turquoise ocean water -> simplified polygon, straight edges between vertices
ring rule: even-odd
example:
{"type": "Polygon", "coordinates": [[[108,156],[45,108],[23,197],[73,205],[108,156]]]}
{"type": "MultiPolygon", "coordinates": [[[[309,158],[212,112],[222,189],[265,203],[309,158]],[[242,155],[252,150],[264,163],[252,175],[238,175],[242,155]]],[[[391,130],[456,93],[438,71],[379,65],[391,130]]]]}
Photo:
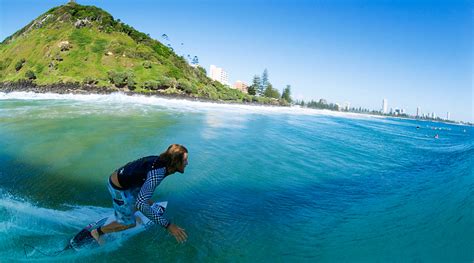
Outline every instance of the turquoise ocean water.
{"type": "Polygon", "coordinates": [[[121,262],[150,260],[164,262],[474,262],[474,178],[473,174],[474,132],[472,127],[293,108],[278,108],[251,106],[233,106],[122,95],[64,95],[17,93],[0,93],[0,261],[121,262]],[[169,200],[166,216],[173,222],[186,229],[190,239],[180,245],[160,227],[94,250],[48,257],[33,253],[25,257],[24,244],[31,244],[47,252],[52,252],[63,248],[69,238],[88,223],[112,212],[111,201],[105,185],[108,176],[114,169],[138,157],[160,153],[171,143],[184,144],[189,150],[189,166],[184,174],[175,174],[164,180],[155,193],[154,200],[169,200]]]}

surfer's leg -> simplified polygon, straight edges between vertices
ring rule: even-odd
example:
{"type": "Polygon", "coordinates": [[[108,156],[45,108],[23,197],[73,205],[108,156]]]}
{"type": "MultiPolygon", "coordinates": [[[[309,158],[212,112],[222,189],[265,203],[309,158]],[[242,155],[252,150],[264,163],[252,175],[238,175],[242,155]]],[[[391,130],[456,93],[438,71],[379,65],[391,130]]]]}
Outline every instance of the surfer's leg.
{"type": "Polygon", "coordinates": [[[122,190],[114,189],[110,182],[108,184],[108,189],[112,197],[115,217],[116,220],[97,229],[91,230],[91,234],[100,244],[100,235],[108,233],[122,231],[133,227],[136,225],[135,212],[136,211],[135,206],[136,199],[134,193],[134,189],[122,190]]]}
{"type": "Polygon", "coordinates": [[[100,244],[102,244],[102,242],[100,238],[100,235],[108,233],[117,232],[132,228],[136,226],[136,223],[131,224],[127,225],[122,224],[116,221],[115,221],[103,226],[98,229],[93,229],[91,232],[92,237],[100,244]],[[100,231],[103,233],[98,233],[100,228],[100,231]]]}
{"type": "Polygon", "coordinates": [[[102,244],[102,240],[100,238],[100,234],[99,234],[97,229],[93,229],[90,233],[93,238],[100,244],[102,244]]]}
{"type": "Polygon", "coordinates": [[[100,237],[103,234],[109,233],[122,231],[136,226],[136,223],[131,224],[127,225],[122,224],[116,221],[114,221],[97,229],[93,229],[91,232],[92,237],[100,244],[102,244],[103,243],[100,237]],[[101,233],[98,232],[100,231],[101,233]]]}
{"type": "Polygon", "coordinates": [[[101,245],[103,244],[103,240],[101,240],[100,236],[107,233],[116,232],[122,231],[130,228],[135,227],[136,224],[126,225],[121,224],[116,221],[114,221],[110,223],[97,229],[94,229],[90,232],[92,237],[101,245]],[[101,233],[98,232],[100,231],[101,233]]]}
{"type": "Polygon", "coordinates": [[[136,224],[124,225],[116,221],[114,221],[105,226],[101,227],[101,230],[104,234],[114,232],[122,231],[136,226],[136,224]]]}

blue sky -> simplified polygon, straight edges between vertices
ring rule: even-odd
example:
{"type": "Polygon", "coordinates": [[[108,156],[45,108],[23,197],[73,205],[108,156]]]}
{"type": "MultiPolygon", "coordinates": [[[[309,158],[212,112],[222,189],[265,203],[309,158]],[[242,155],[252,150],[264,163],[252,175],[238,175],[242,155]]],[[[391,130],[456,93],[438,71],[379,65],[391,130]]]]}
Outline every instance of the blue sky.
{"type": "MultiPolygon", "coordinates": [[[[267,67],[272,85],[281,90],[287,84],[292,85],[292,97],[305,100],[324,98],[331,102],[339,103],[350,102],[352,106],[380,109],[383,97],[388,99],[389,107],[405,108],[409,113],[414,114],[418,105],[423,113],[434,112],[443,118],[449,110],[452,119],[473,121],[472,62],[473,6],[469,1],[453,0],[449,1],[407,0],[273,0],[267,1],[167,0],[133,1],[111,0],[94,1],[78,0],[80,4],[95,5],[104,9],[115,17],[160,41],[163,33],[167,34],[178,55],[198,55],[201,65],[208,70],[210,63],[222,67],[228,72],[230,81],[242,80],[250,83],[254,74],[261,74],[267,67]]],[[[4,39],[50,8],[68,1],[24,0],[8,1],[0,0],[0,38],[4,39]]]]}

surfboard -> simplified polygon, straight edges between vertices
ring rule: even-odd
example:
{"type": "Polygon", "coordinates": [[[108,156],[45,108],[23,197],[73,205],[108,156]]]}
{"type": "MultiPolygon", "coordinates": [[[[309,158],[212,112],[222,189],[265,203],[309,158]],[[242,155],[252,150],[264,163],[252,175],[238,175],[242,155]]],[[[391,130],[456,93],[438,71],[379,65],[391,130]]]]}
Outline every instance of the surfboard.
{"type": "MultiPolygon", "coordinates": [[[[113,214],[109,216],[101,219],[86,226],[69,241],[69,247],[77,251],[81,250],[88,247],[95,246],[99,246],[95,239],[91,236],[90,232],[95,229],[108,224],[111,222],[115,221],[115,217],[113,214]]],[[[135,212],[136,220],[136,225],[135,227],[118,232],[104,234],[101,238],[104,238],[106,242],[109,242],[126,236],[130,237],[148,229],[155,224],[154,222],[149,219],[139,211],[135,212]]],[[[161,215],[165,212],[167,205],[167,200],[162,202],[156,202],[150,207],[154,210],[161,215]]]]}

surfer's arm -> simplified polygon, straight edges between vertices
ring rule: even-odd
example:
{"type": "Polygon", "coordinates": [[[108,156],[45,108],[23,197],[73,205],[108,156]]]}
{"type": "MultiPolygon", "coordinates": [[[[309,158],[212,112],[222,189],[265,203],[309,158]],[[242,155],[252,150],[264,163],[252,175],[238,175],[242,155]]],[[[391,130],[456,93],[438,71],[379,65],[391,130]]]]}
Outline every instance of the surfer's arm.
{"type": "Polygon", "coordinates": [[[141,188],[137,198],[136,204],[136,208],[140,211],[153,222],[162,226],[166,228],[169,226],[170,222],[165,218],[152,209],[149,201],[150,201],[156,187],[160,184],[163,179],[165,175],[165,169],[157,169],[149,172],[147,178],[145,182],[141,188]]]}

